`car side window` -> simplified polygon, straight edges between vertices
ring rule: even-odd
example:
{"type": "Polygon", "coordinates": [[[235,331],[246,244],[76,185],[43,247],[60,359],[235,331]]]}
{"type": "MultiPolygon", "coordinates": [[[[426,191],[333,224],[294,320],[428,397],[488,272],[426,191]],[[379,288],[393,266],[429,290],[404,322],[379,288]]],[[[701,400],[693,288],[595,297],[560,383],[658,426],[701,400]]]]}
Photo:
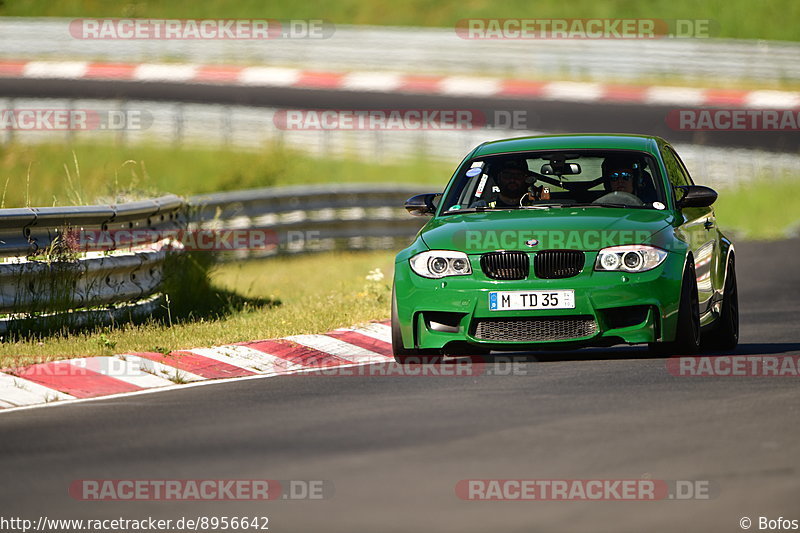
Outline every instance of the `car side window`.
{"type": "Polygon", "coordinates": [[[692,178],[685,165],[679,155],[675,152],[673,148],[668,146],[667,148],[673,156],[677,162],[682,175],[684,176],[685,180],[688,185],[694,185],[692,178]]]}
{"type": "Polygon", "coordinates": [[[677,201],[681,196],[677,191],[677,187],[687,186],[691,184],[691,180],[674,151],[670,147],[666,146],[662,149],[662,156],[667,170],[668,178],[672,187],[673,193],[673,198],[677,201]]]}

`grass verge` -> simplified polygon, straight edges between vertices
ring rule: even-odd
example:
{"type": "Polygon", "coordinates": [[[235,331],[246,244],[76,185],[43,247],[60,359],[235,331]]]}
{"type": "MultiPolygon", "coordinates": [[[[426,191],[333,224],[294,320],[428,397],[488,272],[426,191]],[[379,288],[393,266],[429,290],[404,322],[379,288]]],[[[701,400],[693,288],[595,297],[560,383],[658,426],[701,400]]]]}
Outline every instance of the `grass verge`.
{"type": "Polygon", "coordinates": [[[275,145],[256,151],[241,151],[226,149],[140,145],[125,146],[116,144],[77,143],[77,144],[0,145],[0,182],[2,207],[11,207],[90,204],[153,196],[165,193],[186,195],[252,188],[317,183],[377,182],[396,183],[430,183],[442,188],[458,162],[446,163],[424,159],[403,162],[378,164],[358,159],[332,159],[316,158],[275,145]]]}
{"type": "Polygon", "coordinates": [[[10,0],[0,5],[0,15],[9,16],[180,18],[184,19],[227,18],[325,19],[336,24],[360,24],[443,27],[451,29],[458,20],[469,18],[527,18],[531,19],[564,18],[602,18],[713,20],[717,29],[713,36],[725,38],[782,40],[797,41],[800,37],[795,25],[787,22],[800,19],[800,3],[792,0],[766,0],[756,3],[749,0],[708,0],[702,3],[691,0],[651,0],[647,2],[634,2],[626,0],[574,0],[568,3],[558,0],[543,0],[533,3],[526,0],[508,0],[501,2],[486,0],[473,0],[466,2],[459,0],[409,0],[399,5],[385,0],[366,2],[355,0],[293,2],[289,0],[275,0],[266,5],[258,0],[241,0],[235,3],[218,0],[202,2],[160,2],[156,0],[142,0],[135,2],[64,0],[53,2],[49,0],[10,0]]]}
{"type": "Polygon", "coordinates": [[[718,200],[715,204],[715,210],[719,224],[723,231],[729,231],[734,238],[769,240],[785,238],[791,233],[797,235],[800,231],[800,176],[796,179],[759,180],[720,191],[718,200]]]}

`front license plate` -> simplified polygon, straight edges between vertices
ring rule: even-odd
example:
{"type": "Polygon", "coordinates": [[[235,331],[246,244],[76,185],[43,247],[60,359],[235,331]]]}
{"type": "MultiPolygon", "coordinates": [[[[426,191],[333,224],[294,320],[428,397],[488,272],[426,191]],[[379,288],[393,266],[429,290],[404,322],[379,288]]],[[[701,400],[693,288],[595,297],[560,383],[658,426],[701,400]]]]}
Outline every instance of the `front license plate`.
{"type": "Polygon", "coordinates": [[[513,291],[489,292],[489,307],[491,311],[522,310],[547,309],[571,309],[575,308],[574,290],[557,290],[553,291],[513,291]]]}

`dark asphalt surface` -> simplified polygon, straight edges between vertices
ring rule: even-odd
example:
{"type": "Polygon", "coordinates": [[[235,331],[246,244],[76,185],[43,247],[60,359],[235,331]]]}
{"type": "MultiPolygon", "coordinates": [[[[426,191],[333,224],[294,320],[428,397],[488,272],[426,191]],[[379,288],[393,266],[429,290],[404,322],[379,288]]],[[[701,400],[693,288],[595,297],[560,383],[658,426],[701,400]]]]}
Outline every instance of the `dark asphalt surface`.
{"type": "Polygon", "coordinates": [[[667,124],[666,115],[679,107],[658,105],[562,102],[536,100],[425,95],[268,87],[259,87],[174,83],[89,80],[59,80],[56,84],[37,79],[0,78],[0,97],[40,98],[117,98],[219,104],[309,109],[467,109],[480,111],[490,124],[495,124],[495,111],[524,112],[525,120],[521,129],[558,133],[587,132],[634,133],[661,136],[673,142],[737,148],[757,148],[775,151],[795,153],[800,142],[800,131],[772,131],[750,132],[743,131],[693,132],[674,129],[667,124]]]}
{"type": "MultiPolygon", "coordinates": [[[[609,531],[740,531],[739,518],[763,516],[800,519],[800,391],[797,378],[680,378],[667,373],[665,359],[651,358],[639,347],[539,355],[521,366],[527,375],[464,377],[288,377],[234,382],[138,396],[0,414],[0,516],[67,518],[269,516],[269,531],[453,531],[609,531]],[[335,485],[334,497],[321,501],[227,502],[82,502],[71,499],[66,491],[74,479],[327,479],[335,485]],[[641,502],[467,502],[456,498],[455,483],[469,478],[638,479],[708,480],[716,496],[709,500],[641,502]]],[[[800,354],[800,240],[737,244],[742,326],[740,354],[800,354]]]]}

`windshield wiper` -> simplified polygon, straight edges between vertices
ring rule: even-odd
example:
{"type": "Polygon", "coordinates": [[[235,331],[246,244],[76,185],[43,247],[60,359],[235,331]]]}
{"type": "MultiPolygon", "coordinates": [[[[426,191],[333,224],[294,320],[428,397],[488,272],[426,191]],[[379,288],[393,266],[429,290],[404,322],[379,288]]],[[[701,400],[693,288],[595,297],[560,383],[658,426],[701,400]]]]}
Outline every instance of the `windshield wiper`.
{"type": "Polygon", "coordinates": [[[494,208],[479,206],[481,207],[475,207],[460,209],[452,209],[444,211],[443,214],[446,215],[466,213],[472,213],[479,212],[512,209],[516,208],[494,208]]]}
{"type": "Polygon", "coordinates": [[[539,204],[525,205],[521,206],[522,209],[526,209],[547,208],[556,207],[560,208],[566,206],[563,204],[558,203],[555,203],[551,204],[539,204]]]}
{"type": "Polygon", "coordinates": [[[525,205],[517,207],[494,207],[482,206],[459,209],[455,209],[446,210],[443,214],[447,215],[451,214],[480,212],[489,211],[514,210],[543,209],[569,207],[574,204],[570,204],[552,203],[550,204],[541,204],[525,205]]]}
{"type": "Polygon", "coordinates": [[[634,206],[625,204],[617,203],[575,203],[573,204],[567,204],[563,207],[596,207],[619,208],[635,208],[646,207],[644,206],[634,206]]]}
{"type": "Polygon", "coordinates": [[[456,209],[454,210],[450,209],[446,210],[441,214],[446,215],[452,214],[467,213],[473,213],[478,211],[478,209],[474,208],[466,208],[464,209],[456,209]]]}

